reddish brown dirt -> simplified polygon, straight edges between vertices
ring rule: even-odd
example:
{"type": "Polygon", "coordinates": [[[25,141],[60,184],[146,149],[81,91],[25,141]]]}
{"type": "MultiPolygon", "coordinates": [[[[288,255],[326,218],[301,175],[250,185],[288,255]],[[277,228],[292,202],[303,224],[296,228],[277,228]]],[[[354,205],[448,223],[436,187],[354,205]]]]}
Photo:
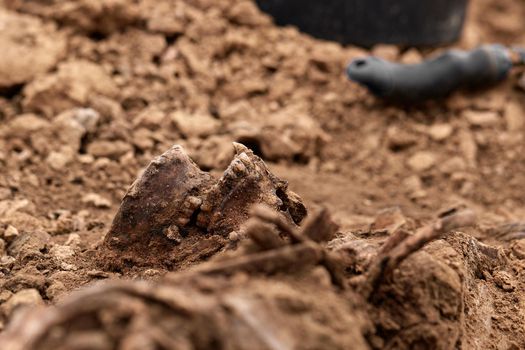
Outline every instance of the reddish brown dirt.
{"type": "MultiPolygon", "coordinates": [[[[347,289],[335,287],[321,261],[309,262],[309,268],[268,277],[243,272],[232,277],[217,276],[183,282],[204,299],[208,309],[189,312],[199,315],[180,338],[180,346],[204,348],[220,343],[226,348],[244,348],[243,334],[283,329],[278,345],[267,344],[264,335],[258,348],[319,348],[319,344],[337,348],[407,348],[524,349],[524,315],[525,203],[525,95],[517,86],[518,74],[490,91],[457,94],[446,100],[415,107],[388,106],[347,80],[343,71],[349,59],[369,52],[307,37],[293,28],[278,28],[249,1],[221,0],[51,0],[0,0],[0,45],[5,53],[0,56],[0,330],[8,326],[22,304],[56,304],[76,289],[100,280],[140,279],[153,280],[185,300],[192,294],[161,276],[174,269],[183,272],[216,254],[219,260],[242,253],[242,238],[222,234],[219,245],[207,244],[208,236],[193,236],[174,264],[111,264],[116,257],[102,253],[100,248],[127,189],[150,160],[180,143],[199,167],[218,179],[235,154],[232,142],[244,143],[265,161],[269,169],[303,199],[310,212],[326,206],[339,227],[337,238],[323,245],[325,249],[345,252],[347,289]],[[401,231],[412,233],[451,208],[471,207],[478,213],[478,225],[435,241],[405,260],[370,300],[354,289],[385,240],[401,231]],[[231,316],[226,310],[234,310],[248,327],[232,333],[220,327],[195,335],[208,311],[214,313],[213,325],[231,316]],[[257,313],[257,321],[275,319],[277,326],[268,330],[245,318],[257,313]],[[397,206],[400,211],[382,211],[397,206]],[[231,335],[232,343],[221,343],[231,335]]],[[[525,4],[520,1],[473,0],[463,38],[455,47],[469,48],[492,42],[525,45],[525,4]]],[[[390,46],[377,46],[372,53],[404,62],[415,62],[438,50],[403,50],[390,46]]],[[[151,317],[171,317],[162,309],[149,310],[151,317]]],[[[189,300],[187,308],[197,307],[199,301],[189,300]]],[[[56,347],[51,339],[42,348],[56,347]]],[[[243,223],[232,213],[236,226],[243,223]]]]}

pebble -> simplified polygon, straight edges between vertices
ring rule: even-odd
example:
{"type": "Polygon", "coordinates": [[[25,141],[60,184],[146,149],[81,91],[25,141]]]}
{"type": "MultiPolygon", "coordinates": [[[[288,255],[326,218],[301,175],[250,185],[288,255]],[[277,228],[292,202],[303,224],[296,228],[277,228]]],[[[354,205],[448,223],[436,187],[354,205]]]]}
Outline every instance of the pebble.
{"type": "Polygon", "coordinates": [[[34,114],[22,114],[11,121],[8,125],[9,133],[13,136],[26,137],[31,135],[31,133],[35,132],[44,128],[47,128],[50,124],[46,119],[41,118],[34,114]]]}
{"type": "Polygon", "coordinates": [[[429,126],[428,133],[429,135],[433,140],[438,141],[442,141],[446,139],[452,135],[453,131],[453,127],[449,124],[442,123],[440,124],[435,124],[430,127],[429,126]]]}
{"type": "Polygon", "coordinates": [[[54,245],[50,250],[50,254],[56,259],[61,262],[66,260],[72,257],[75,253],[72,247],[65,245],[54,245]]]}
{"type": "Polygon", "coordinates": [[[497,125],[500,119],[499,114],[495,112],[491,111],[483,111],[465,110],[462,115],[471,125],[481,127],[488,127],[497,125]]]}
{"type": "Polygon", "coordinates": [[[220,121],[216,119],[211,116],[204,114],[191,114],[180,111],[172,113],[171,118],[178,130],[184,135],[189,138],[192,137],[205,137],[217,133],[221,125],[220,121]]]}
{"type": "Polygon", "coordinates": [[[95,160],[95,158],[90,154],[81,154],[77,157],[79,162],[83,164],[92,164],[95,160]]]}
{"type": "Polygon", "coordinates": [[[53,151],[52,150],[46,159],[46,163],[52,168],[55,170],[60,170],[64,168],[73,158],[73,154],[68,154],[61,152],[57,152],[53,151]]]}
{"type": "Polygon", "coordinates": [[[525,259],[525,239],[522,239],[514,241],[511,247],[512,253],[519,259],[525,259]]]}
{"type": "Polygon", "coordinates": [[[89,193],[85,195],[84,195],[82,199],[82,203],[92,205],[98,208],[110,208],[111,206],[111,202],[107,199],[95,193],[89,193]]]}
{"type": "Polygon", "coordinates": [[[446,174],[450,174],[458,172],[463,171],[467,168],[467,164],[466,164],[464,159],[458,156],[453,156],[447,160],[440,166],[440,170],[444,173],[446,174]]]}
{"type": "Polygon", "coordinates": [[[513,291],[516,287],[516,283],[515,281],[509,273],[504,271],[498,271],[494,273],[494,281],[498,287],[499,287],[505,291],[509,292],[513,291]]]}
{"type": "Polygon", "coordinates": [[[393,45],[378,44],[373,47],[372,51],[372,55],[375,56],[388,60],[392,61],[397,60],[397,59],[399,55],[399,49],[397,46],[393,45]]]}
{"type": "Polygon", "coordinates": [[[460,150],[467,162],[471,166],[476,166],[477,162],[477,157],[478,149],[475,138],[470,131],[466,130],[461,130],[459,134],[460,144],[460,150]]]}
{"type": "Polygon", "coordinates": [[[47,232],[40,230],[24,232],[16,237],[8,246],[8,254],[14,257],[20,258],[24,258],[26,256],[31,256],[35,254],[35,252],[39,252],[46,248],[50,241],[51,237],[47,232]]]}
{"type": "Polygon", "coordinates": [[[19,291],[12,296],[4,303],[0,307],[4,315],[9,318],[17,308],[25,306],[35,306],[44,304],[43,300],[38,291],[38,290],[32,288],[30,289],[24,289],[19,291]]]}
{"type": "Polygon", "coordinates": [[[14,293],[8,290],[2,290],[4,291],[0,292],[0,304],[4,303],[5,302],[10,299],[13,294],[14,293]]]}
{"type": "Polygon", "coordinates": [[[65,243],[66,246],[71,246],[69,247],[75,248],[79,247],[81,243],[81,239],[79,235],[75,233],[70,233],[65,243]]]}
{"type": "Polygon", "coordinates": [[[10,241],[19,236],[19,231],[14,226],[10,225],[9,225],[4,232],[3,237],[8,241],[10,241]]]}
{"type": "Polygon", "coordinates": [[[2,239],[0,239],[0,257],[5,255],[6,253],[6,242],[2,239]]]}
{"type": "Polygon", "coordinates": [[[518,102],[514,101],[510,101],[505,108],[505,118],[507,126],[507,131],[511,132],[522,130],[525,123],[524,115],[524,111],[522,107],[518,102]]]}
{"type": "Polygon", "coordinates": [[[375,219],[370,228],[374,232],[383,231],[389,234],[394,234],[405,225],[407,221],[400,208],[398,207],[391,207],[393,208],[388,208],[379,212],[375,219]]]}
{"type": "Polygon", "coordinates": [[[421,54],[417,49],[413,48],[407,51],[401,56],[400,63],[407,64],[416,64],[422,62],[423,58],[421,54]]]}
{"type": "Polygon", "coordinates": [[[100,141],[95,141],[91,143],[87,146],[87,152],[95,157],[104,157],[116,159],[130,151],[134,150],[133,149],[132,145],[126,142],[122,141],[108,141],[102,140],[100,141]]]}
{"type": "Polygon", "coordinates": [[[407,148],[417,143],[417,138],[416,136],[401,128],[396,126],[392,126],[387,129],[386,135],[388,146],[389,148],[394,150],[398,149],[407,148]]]}
{"type": "Polygon", "coordinates": [[[0,201],[6,200],[11,194],[11,190],[7,188],[4,188],[0,187],[0,201]]]}
{"type": "Polygon", "coordinates": [[[50,300],[54,300],[56,299],[67,292],[67,288],[65,286],[61,281],[56,281],[56,280],[51,283],[51,284],[46,290],[46,295],[50,300]]]}
{"type": "Polygon", "coordinates": [[[420,151],[415,154],[408,159],[407,163],[409,167],[413,170],[418,172],[425,171],[431,169],[435,165],[436,161],[436,157],[434,153],[427,151],[420,151]]]}
{"type": "Polygon", "coordinates": [[[16,260],[14,257],[6,255],[0,257],[0,268],[9,270],[13,267],[16,260]]]}

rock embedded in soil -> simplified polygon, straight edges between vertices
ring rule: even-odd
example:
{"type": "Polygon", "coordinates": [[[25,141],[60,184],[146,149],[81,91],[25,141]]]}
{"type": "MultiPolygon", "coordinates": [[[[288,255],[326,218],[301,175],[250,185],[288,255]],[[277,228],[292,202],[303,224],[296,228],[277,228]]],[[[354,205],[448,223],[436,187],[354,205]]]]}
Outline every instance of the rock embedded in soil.
{"type": "Polygon", "coordinates": [[[95,157],[103,157],[107,158],[116,159],[133,150],[132,145],[124,141],[117,140],[113,141],[99,140],[101,141],[95,141],[91,143],[87,146],[87,152],[95,157]]]}
{"type": "Polygon", "coordinates": [[[472,126],[483,127],[490,127],[494,126],[499,123],[500,118],[497,112],[491,111],[485,111],[465,110],[462,115],[472,126]]]}
{"type": "Polygon", "coordinates": [[[525,124],[525,112],[523,107],[520,102],[512,100],[507,103],[505,109],[504,114],[507,126],[507,130],[511,132],[516,132],[521,130],[525,124]]]}
{"type": "Polygon", "coordinates": [[[474,167],[477,165],[478,150],[478,146],[473,134],[470,130],[460,130],[458,134],[459,140],[459,149],[463,155],[464,158],[467,162],[469,166],[474,167]]]}
{"type": "Polygon", "coordinates": [[[27,15],[23,15],[0,8],[0,21],[2,28],[0,31],[0,47],[2,47],[2,54],[0,57],[0,89],[7,88],[25,83],[30,81],[37,76],[52,69],[66,52],[66,43],[65,36],[57,31],[54,25],[46,24],[39,18],[27,15]]]}
{"type": "Polygon", "coordinates": [[[74,31],[91,33],[97,35],[106,35],[118,30],[122,29],[131,24],[139,22],[140,17],[140,13],[137,6],[126,0],[88,0],[54,1],[27,1],[11,0],[7,2],[6,6],[41,17],[50,18],[63,25],[70,26],[74,31]]]}
{"type": "Polygon", "coordinates": [[[33,133],[48,127],[50,123],[46,120],[36,115],[31,113],[27,113],[18,116],[10,121],[6,127],[3,132],[8,136],[13,136],[25,138],[30,136],[33,133]],[[9,132],[9,135],[6,134],[9,132]]]}
{"type": "Polygon", "coordinates": [[[57,71],[38,77],[24,87],[23,93],[24,97],[23,101],[24,109],[42,113],[50,118],[66,110],[87,105],[93,95],[99,95],[111,98],[116,97],[119,91],[115,83],[111,77],[101,66],[86,60],[69,60],[59,64],[57,71]]]}
{"type": "Polygon", "coordinates": [[[433,140],[438,141],[443,141],[450,137],[453,133],[453,129],[452,125],[443,123],[441,124],[435,124],[428,128],[428,133],[433,140]]]}
{"type": "Polygon", "coordinates": [[[185,136],[189,138],[192,137],[205,137],[217,134],[221,125],[220,121],[216,119],[209,115],[203,114],[195,114],[185,113],[181,111],[172,113],[171,117],[177,129],[185,136]]]}
{"type": "Polygon", "coordinates": [[[11,241],[17,237],[19,236],[19,231],[14,226],[10,225],[8,225],[3,234],[3,238],[6,240],[10,242],[11,241]]]}
{"type": "Polygon", "coordinates": [[[45,304],[38,290],[34,289],[24,289],[19,291],[10,297],[5,303],[1,304],[0,309],[5,316],[7,317],[11,316],[16,309],[22,307],[31,307],[45,304]]]}
{"type": "Polygon", "coordinates": [[[97,208],[110,208],[111,206],[111,201],[105,198],[98,194],[94,193],[88,193],[82,197],[82,203],[88,204],[93,206],[97,208]]]}
{"type": "Polygon", "coordinates": [[[410,168],[416,172],[420,172],[428,170],[432,168],[435,164],[437,160],[435,154],[429,151],[421,151],[416,153],[408,159],[407,163],[410,168]]]}

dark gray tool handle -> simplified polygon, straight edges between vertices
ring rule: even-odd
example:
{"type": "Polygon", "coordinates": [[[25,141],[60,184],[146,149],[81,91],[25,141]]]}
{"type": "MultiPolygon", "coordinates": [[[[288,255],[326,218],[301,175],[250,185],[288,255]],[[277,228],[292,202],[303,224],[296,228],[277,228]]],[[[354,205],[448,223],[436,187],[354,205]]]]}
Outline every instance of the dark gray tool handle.
{"type": "Polygon", "coordinates": [[[512,67],[512,61],[506,48],[500,45],[487,45],[471,51],[450,50],[433,59],[417,64],[408,65],[389,62],[373,56],[357,59],[350,63],[347,70],[348,77],[353,80],[365,86],[374,94],[379,97],[399,102],[415,102],[445,97],[454,91],[461,88],[483,88],[494,84],[506,78],[512,67]]]}

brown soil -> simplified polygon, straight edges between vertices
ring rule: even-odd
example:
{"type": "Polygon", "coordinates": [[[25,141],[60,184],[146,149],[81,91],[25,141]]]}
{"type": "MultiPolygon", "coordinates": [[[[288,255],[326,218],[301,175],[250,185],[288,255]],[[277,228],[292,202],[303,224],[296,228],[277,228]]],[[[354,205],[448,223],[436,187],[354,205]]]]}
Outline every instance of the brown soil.
{"type": "MultiPolygon", "coordinates": [[[[0,47],[4,48],[0,60],[0,349],[289,349],[382,349],[525,349],[525,187],[525,100],[516,75],[489,91],[458,93],[448,99],[419,106],[403,107],[384,104],[347,80],[343,72],[347,61],[368,51],[313,39],[292,28],[277,27],[248,0],[0,0],[0,47]],[[470,209],[478,215],[474,225],[470,209]]],[[[474,0],[462,40],[454,47],[469,48],[492,42],[525,45],[525,3],[511,0],[474,0]]],[[[379,45],[371,51],[377,55],[404,62],[416,62],[438,50],[407,50],[379,45]]]]}

